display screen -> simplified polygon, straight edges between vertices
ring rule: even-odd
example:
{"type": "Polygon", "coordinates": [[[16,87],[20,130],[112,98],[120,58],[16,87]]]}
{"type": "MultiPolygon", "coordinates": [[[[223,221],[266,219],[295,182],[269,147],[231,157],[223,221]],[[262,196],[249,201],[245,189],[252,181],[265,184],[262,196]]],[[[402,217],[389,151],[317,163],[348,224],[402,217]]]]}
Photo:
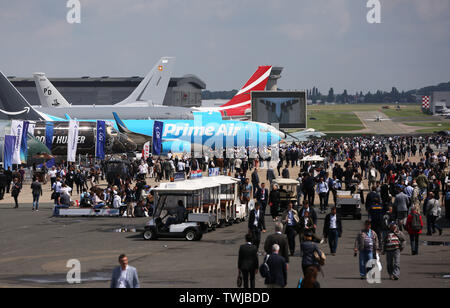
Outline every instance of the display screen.
{"type": "Polygon", "coordinates": [[[266,91],[262,92],[252,92],[252,121],[273,124],[279,124],[279,128],[306,128],[307,123],[306,122],[307,116],[306,92],[269,92],[266,91]]]}

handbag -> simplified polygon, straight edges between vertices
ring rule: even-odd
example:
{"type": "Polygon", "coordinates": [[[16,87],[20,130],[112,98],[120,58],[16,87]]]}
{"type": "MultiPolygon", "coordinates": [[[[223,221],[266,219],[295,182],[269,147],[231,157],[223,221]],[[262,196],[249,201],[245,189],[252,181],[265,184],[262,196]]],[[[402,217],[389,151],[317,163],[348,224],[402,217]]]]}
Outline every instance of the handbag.
{"type": "Polygon", "coordinates": [[[238,288],[242,288],[243,282],[242,272],[241,274],[240,270],[237,278],[237,286],[238,288]]]}

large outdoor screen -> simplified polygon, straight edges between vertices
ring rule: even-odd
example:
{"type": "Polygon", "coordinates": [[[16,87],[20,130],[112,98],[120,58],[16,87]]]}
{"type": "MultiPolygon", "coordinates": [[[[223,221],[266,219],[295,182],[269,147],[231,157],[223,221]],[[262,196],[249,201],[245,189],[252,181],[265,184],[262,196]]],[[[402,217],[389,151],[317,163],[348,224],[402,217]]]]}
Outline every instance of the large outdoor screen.
{"type": "Polygon", "coordinates": [[[268,91],[261,92],[252,92],[252,121],[273,124],[279,124],[280,128],[307,128],[307,115],[306,92],[277,92],[268,91]]]}

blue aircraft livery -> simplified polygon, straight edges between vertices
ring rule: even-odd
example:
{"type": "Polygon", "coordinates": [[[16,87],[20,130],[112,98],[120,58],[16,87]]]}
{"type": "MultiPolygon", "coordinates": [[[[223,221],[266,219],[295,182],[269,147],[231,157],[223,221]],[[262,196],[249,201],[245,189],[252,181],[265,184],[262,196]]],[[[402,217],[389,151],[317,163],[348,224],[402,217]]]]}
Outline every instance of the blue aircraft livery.
{"type": "MultiPolygon", "coordinates": [[[[268,124],[252,122],[222,120],[221,114],[217,112],[196,112],[194,115],[194,120],[164,120],[162,139],[163,145],[163,153],[174,152],[192,152],[192,146],[216,150],[240,146],[260,148],[277,144],[285,137],[283,133],[268,124]]],[[[121,125],[133,133],[135,133],[152,137],[154,120],[126,120],[122,121],[116,118],[116,126],[121,125]]]]}

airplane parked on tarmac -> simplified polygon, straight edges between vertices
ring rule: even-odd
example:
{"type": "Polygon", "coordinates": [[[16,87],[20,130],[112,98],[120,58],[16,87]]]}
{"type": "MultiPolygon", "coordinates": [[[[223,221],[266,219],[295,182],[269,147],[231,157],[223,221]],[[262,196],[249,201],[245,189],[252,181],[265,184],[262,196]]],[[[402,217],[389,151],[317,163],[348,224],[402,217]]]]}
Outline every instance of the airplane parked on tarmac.
{"type": "Polygon", "coordinates": [[[220,107],[197,107],[191,108],[167,106],[162,105],[170,75],[175,58],[162,58],[131,95],[124,101],[117,104],[105,106],[72,106],[51,83],[46,77],[44,73],[35,73],[34,78],[42,107],[37,109],[51,117],[64,118],[68,116],[72,118],[85,119],[100,118],[115,112],[119,114],[121,118],[129,120],[134,119],[193,119],[193,112],[198,111],[216,111],[221,113],[223,117],[229,119],[233,118],[248,119],[251,112],[251,91],[265,91],[267,82],[272,70],[272,66],[260,66],[257,70],[242,88],[231,100],[220,107]],[[160,81],[161,77],[164,81],[160,81]]]}
{"type": "MultiPolygon", "coordinates": [[[[209,149],[224,149],[228,147],[266,147],[277,144],[285,137],[284,133],[265,123],[224,120],[220,112],[193,112],[194,120],[163,120],[164,128],[162,137],[163,145],[163,153],[171,152],[182,152],[191,153],[193,145],[209,149]]],[[[33,108],[4,75],[0,71],[0,112],[11,118],[34,121],[38,120],[53,121],[50,116],[33,108]]],[[[122,120],[115,113],[116,128],[122,133],[142,137],[139,141],[148,141],[152,139],[154,120],[122,120]]],[[[82,120],[87,121],[97,121],[93,117],[82,120]]],[[[140,149],[144,144],[137,144],[140,149]]]]}

